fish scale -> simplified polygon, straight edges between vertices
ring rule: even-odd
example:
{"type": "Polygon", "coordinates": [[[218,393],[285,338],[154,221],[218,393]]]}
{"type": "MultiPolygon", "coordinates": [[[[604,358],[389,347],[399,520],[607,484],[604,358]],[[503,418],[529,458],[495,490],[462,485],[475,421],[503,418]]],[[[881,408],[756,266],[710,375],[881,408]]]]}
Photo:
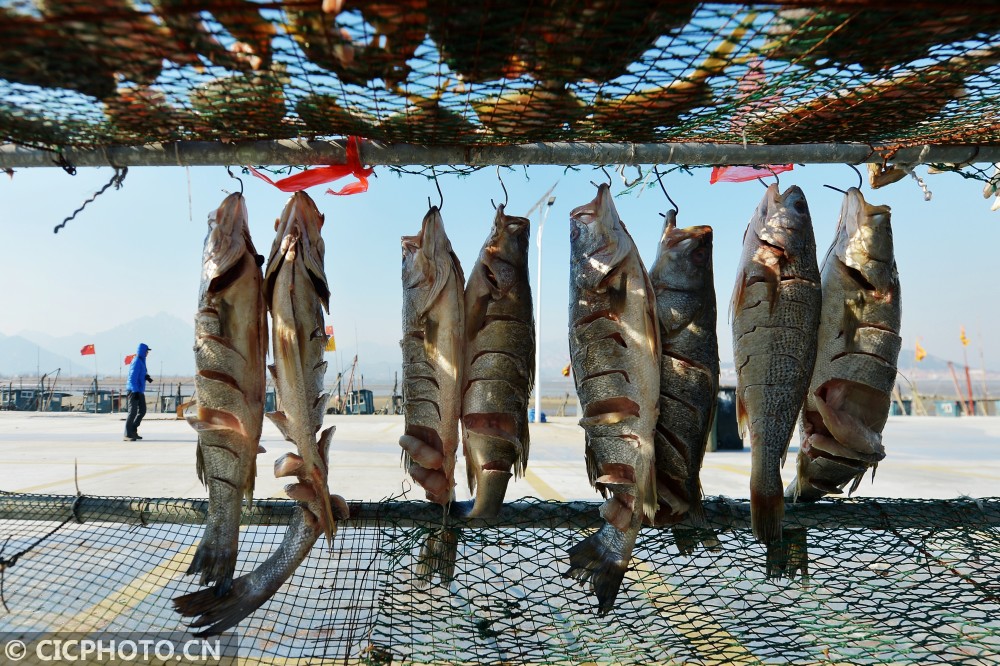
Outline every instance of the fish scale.
{"type": "Polygon", "coordinates": [[[606,523],[598,531],[569,549],[570,567],[564,576],[590,581],[598,601],[598,613],[605,614],[613,608],[643,519],[652,519],[656,509],[653,431],[658,413],[659,365],[659,334],[652,286],[633,242],[614,207],[608,185],[602,183],[594,200],[571,211],[570,350],[575,384],[585,416],[579,421],[585,432],[585,454],[589,481],[607,500],[599,510],[606,523]]]}
{"type": "Polygon", "coordinates": [[[780,470],[813,371],[822,297],[811,220],[804,195],[798,187],[792,187],[780,195],[776,184],[771,184],[750,221],[744,236],[743,250],[731,307],[735,365],[737,370],[737,418],[742,436],[749,434],[751,446],[751,478],[750,487],[751,521],[755,538],[768,545],[768,571],[773,571],[775,548],[782,537],[784,502],[780,470]]]}

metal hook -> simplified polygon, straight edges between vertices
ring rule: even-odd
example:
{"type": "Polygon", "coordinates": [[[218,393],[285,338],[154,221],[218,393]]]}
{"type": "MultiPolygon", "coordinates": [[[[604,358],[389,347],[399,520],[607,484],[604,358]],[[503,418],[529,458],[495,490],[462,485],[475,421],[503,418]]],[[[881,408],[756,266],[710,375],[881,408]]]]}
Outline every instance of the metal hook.
{"type": "Polygon", "coordinates": [[[854,170],[858,177],[858,182],[857,189],[860,190],[863,185],[863,177],[860,171],[856,166],[852,164],[847,165],[854,170]]]}
{"type": "MultiPolygon", "coordinates": [[[[435,169],[432,165],[432,175],[437,191],[439,195],[439,199],[438,212],[443,208],[443,196],[436,173],[435,169]]],[[[428,196],[428,207],[432,208],[431,200],[428,196]]]]}
{"type": "MultiPolygon", "coordinates": [[[[503,190],[505,194],[504,207],[506,208],[508,204],[509,197],[504,183],[500,174],[500,165],[497,165],[497,176],[503,190]]],[[[495,210],[498,209],[492,198],[490,200],[495,210]]]]}
{"type": "Polygon", "coordinates": [[[231,169],[231,167],[227,165],[226,168],[228,175],[239,182],[241,187],[240,191],[240,195],[243,196],[244,190],[244,186],[243,182],[239,177],[235,176],[231,169]]]}
{"type": "Polygon", "coordinates": [[[775,184],[779,189],[780,191],[780,181],[777,173],[769,166],[765,165],[765,167],[775,178],[775,184]]]}
{"type": "Polygon", "coordinates": [[[600,168],[604,173],[608,180],[608,184],[609,188],[613,183],[613,180],[611,175],[608,172],[604,166],[605,165],[601,165],[600,168]]]}
{"type": "MultiPolygon", "coordinates": [[[[855,165],[851,164],[846,165],[853,169],[858,177],[858,184],[856,189],[860,190],[863,185],[863,177],[859,169],[855,165]]],[[[848,193],[846,191],[828,184],[822,185],[827,188],[841,193],[846,195],[848,193]]]]}
{"type": "Polygon", "coordinates": [[[654,165],[653,171],[657,178],[657,181],[661,188],[665,196],[672,206],[676,214],[679,214],[679,207],[673,200],[667,192],[662,182],[662,177],[658,170],[657,165],[654,165]]]}

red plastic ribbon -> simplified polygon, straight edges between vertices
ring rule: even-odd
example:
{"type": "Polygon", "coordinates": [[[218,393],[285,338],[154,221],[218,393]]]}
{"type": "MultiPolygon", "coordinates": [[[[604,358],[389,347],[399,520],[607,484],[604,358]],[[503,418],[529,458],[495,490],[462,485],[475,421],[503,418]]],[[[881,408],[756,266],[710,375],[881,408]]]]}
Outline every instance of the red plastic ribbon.
{"type": "Polygon", "coordinates": [[[771,165],[764,167],[742,166],[735,166],[713,167],[710,179],[710,184],[714,184],[718,182],[743,182],[771,176],[780,173],[792,170],[794,165],[788,164],[786,165],[771,165]]]}
{"type": "Polygon", "coordinates": [[[366,192],[368,188],[368,178],[374,172],[374,168],[364,168],[360,161],[360,137],[350,136],[347,141],[346,152],[346,165],[330,165],[306,170],[288,177],[275,181],[252,167],[248,167],[252,174],[285,192],[293,192],[300,191],[313,186],[334,181],[347,176],[353,175],[358,181],[349,184],[338,190],[327,189],[326,193],[334,195],[349,195],[366,192]]]}

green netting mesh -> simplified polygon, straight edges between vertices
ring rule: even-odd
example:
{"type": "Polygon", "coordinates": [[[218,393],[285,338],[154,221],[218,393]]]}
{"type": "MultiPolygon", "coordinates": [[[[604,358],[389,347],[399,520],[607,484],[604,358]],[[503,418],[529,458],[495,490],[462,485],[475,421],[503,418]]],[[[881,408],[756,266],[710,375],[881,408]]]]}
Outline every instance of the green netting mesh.
{"type": "MultiPolygon", "coordinates": [[[[596,504],[523,501],[507,508],[500,526],[461,529],[456,579],[449,585],[421,586],[412,569],[425,535],[440,526],[439,508],[412,501],[366,506],[364,520],[342,525],[330,551],[318,544],[290,581],[262,608],[240,625],[243,656],[276,663],[387,663],[828,664],[993,664],[1000,658],[1000,499],[940,501],[898,500],[833,501],[789,510],[787,525],[791,557],[787,572],[795,578],[766,579],[763,572],[764,549],[751,538],[746,504],[714,497],[706,504],[711,521],[720,532],[720,550],[680,557],[671,530],[643,530],[615,612],[597,617],[589,590],[563,577],[566,549],[597,524],[596,504]]],[[[170,598],[197,587],[184,573],[202,528],[190,521],[205,509],[202,501],[84,498],[73,514],[73,498],[1,496],[3,598],[8,610],[0,621],[10,631],[171,631],[183,626],[170,608],[170,598]]],[[[282,525],[246,525],[241,537],[240,571],[260,564],[281,539],[282,525]]],[[[268,501],[247,519],[277,523],[291,511],[291,502],[268,501]]]]}
{"type": "Polygon", "coordinates": [[[830,141],[983,145],[1000,140],[1000,45],[1000,13],[995,9],[858,9],[753,5],[627,0],[564,0],[466,3],[447,0],[357,1],[139,0],[1,0],[0,13],[0,138],[37,147],[89,147],[173,140],[234,140],[357,135],[384,142],[434,144],[499,144],[562,140],[786,143],[830,141]]]}

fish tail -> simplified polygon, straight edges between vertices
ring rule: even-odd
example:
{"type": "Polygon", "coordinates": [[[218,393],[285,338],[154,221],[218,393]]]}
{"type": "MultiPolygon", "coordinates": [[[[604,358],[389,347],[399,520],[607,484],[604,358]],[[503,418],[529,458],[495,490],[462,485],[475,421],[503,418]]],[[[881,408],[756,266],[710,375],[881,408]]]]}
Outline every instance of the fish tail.
{"type": "Polygon", "coordinates": [[[454,579],[461,530],[452,528],[444,528],[430,533],[426,538],[418,556],[414,572],[417,578],[417,587],[424,588],[429,586],[435,577],[439,578],[441,586],[449,586],[454,579]]]}
{"type": "Polygon", "coordinates": [[[715,531],[708,526],[702,503],[700,498],[691,504],[687,516],[688,520],[693,528],[683,529],[675,527],[672,530],[677,548],[681,555],[692,556],[699,544],[711,552],[719,552],[722,548],[715,531]]]}
{"type": "Polygon", "coordinates": [[[241,493],[233,483],[223,478],[206,476],[206,481],[209,488],[209,505],[208,516],[203,536],[187,570],[188,575],[200,574],[200,584],[205,585],[215,583],[215,595],[225,595],[232,585],[238,554],[239,527],[241,516],[241,493]]]}
{"type": "Polygon", "coordinates": [[[781,540],[784,514],[784,496],[781,484],[780,469],[776,456],[771,455],[766,442],[752,436],[751,445],[751,470],[750,493],[751,523],[754,535],[759,542],[769,544],[781,540]]]}
{"type": "Polygon", "coordinates": [[[751,522],[754,536],[760,543],[769,544],[782,540],[782,527],[784,516],[784,497],[782,492],[764,492],[751,488],[750,494],[751,522]]]}
{"type": "Polygon", "coordinates": [[[215,583],[215,587],[210,591],[215,595],[221,596],[227,594],[231,589],[236,566],[238,550],[232,547],[228,543],[224,544],[206,534],[199,545],[186,572],[189,575],[200,574],[200,584],[205,585],[215,583]]]}
{"type": "Polygon", "coordinates": [[[808,579],[808,565],[807,530],[803,528],[792,528],[784,530],[783,537],[780,541],[767,544],[766,565],[766,578],[783,578],[794,579],[797,573],[804,580],[808,579]]]}
{"type": "Polygon", "coordinates": [[[265,562],[251,572],[231,581],[231,586],[222,591],[221,586],[197,591],[173,599],[173,606],[181,616],[197,618],[189,627],[200,630],[194,636],[202,637],[220,634],[233,627],[263,605],[282,586],[308,554],[320,532],[318,521],[313,517],[307,517],[307,512],[299,508],[279,547],[265,562]]]}
{"type": "Polygon", "coordinates": [[[605,524],[596,532],[569,549],[570,569],[563,575],[581,580],[590,580],[598,600],[598,613],[603,615],[609,612],[613,607],[627,569],[635,536],[631,530],[632,537],[609,524],[605,524]]]}

